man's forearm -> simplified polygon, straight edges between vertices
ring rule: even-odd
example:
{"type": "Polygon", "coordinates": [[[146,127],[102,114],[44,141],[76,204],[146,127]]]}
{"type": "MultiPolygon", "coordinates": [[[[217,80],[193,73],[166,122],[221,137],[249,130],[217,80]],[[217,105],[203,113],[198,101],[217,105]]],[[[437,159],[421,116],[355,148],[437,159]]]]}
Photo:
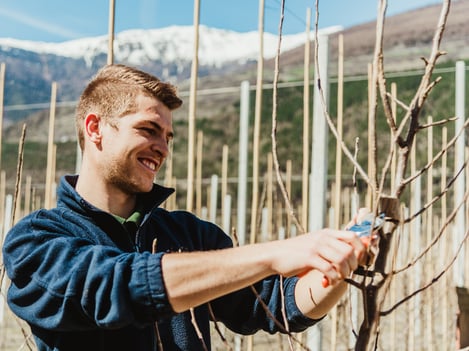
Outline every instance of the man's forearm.
{"type": "Polygon", "coordinates": [[[164,255],[162,261],[163,276],[169,301],[176,312],[181,312],[252,284],[274,273],[271,269],[268,256],[267,243],[214,251],[182,253],[173,253],[164,255]]]}
{"type": "Polygon", "coordinates": [[[346,289],[338,284],[342,277],[348,276],[357,267],[357,256],[361,255],[364,249],[363,243],[351,232],[323,229],[312,234],[306,234],[285,240],[257,244],[222,250],[187,253],[175,253],[165,254],[162,259],[162,267],[163,277],[169,301],[177,313],[199,305],[221,296],[248,286],[272,274],[279,274],[287,277],[309,272],[298,282],[295,294],[298,306],[307,316],[326,313],[340,298],[346,289]],[[333,286],[326,289],[322,287],[321,282],[324,274],[333,286]]]}
{"type": "Polygon", "coordinates": [[[337,303],[346,291],[347,287],[347,283],[341,281],[332,286],[331,285],[325,288],[322,285],[323,274],[317,270],[313,270],[304,276],[300,278],[296,286],[295,293],[295,297],[298,308],[304,314],[310,318],[315,319],[320,319],[337,303]]]}

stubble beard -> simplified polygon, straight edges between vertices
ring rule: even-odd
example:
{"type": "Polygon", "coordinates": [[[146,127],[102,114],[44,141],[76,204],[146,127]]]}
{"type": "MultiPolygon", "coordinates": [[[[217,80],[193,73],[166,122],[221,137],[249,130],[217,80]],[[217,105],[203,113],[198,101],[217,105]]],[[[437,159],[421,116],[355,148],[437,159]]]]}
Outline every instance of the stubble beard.
{"type": "Polygon", "coordinates": [[[108,183],[112,185],[116,188],[129,195],[134,195],[139,193],[148,192],[150,191],[153,185],[153,180],[150,185],[146,185],[150,182],[144,175],[138,172],[133,166],[128,163],[124,165],[114,163],[108,166],[107,171],[107,175],[108,183]]]}

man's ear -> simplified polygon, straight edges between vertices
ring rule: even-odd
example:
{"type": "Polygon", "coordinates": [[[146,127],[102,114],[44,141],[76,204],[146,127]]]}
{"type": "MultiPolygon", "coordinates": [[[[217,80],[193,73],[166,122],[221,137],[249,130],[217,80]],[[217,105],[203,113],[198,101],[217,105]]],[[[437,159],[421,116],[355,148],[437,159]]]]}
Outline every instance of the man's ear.
{"type": "Polygon", "coordinates": [[[95,144],[98,145],[101,143],[102,133],[101,129],[102,125],[101,122],[100,124],[101,120],[96,114],[89,113],[85,118],[84,123],[84,130],[85,138],[88,139],[95,144]]]}

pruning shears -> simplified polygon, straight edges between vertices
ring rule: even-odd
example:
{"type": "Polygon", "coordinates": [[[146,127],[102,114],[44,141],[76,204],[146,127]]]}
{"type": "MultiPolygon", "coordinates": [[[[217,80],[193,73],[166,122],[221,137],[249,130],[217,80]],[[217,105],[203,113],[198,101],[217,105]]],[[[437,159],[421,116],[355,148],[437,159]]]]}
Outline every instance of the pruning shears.
{"type": "MultiPolygon", "coordinates": [[[[358,237],[360,238],[364,245],[368,248],[372,239],[373,239],[376,232],[381,229],[385,222],[384,218],[385,216],[383,212],[377,217],[373,217],[375,216],[371,213],[365,217],[360,223],[355,224],[346,230],[355,232],[358,237]]],[[[322,284],[323,287],[326,288],[330,285],[329,281],[327,277],[323,277],[322,284]]]]}

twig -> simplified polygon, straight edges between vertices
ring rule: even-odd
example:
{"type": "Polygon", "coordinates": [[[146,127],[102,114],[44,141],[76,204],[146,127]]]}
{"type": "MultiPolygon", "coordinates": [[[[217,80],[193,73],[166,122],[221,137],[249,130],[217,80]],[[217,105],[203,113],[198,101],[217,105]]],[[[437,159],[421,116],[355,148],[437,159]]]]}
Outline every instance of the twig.
{"type": "MultiPolygon", "coordinates": [[[[417,263],[439,240],[443,234],[448,225],[452,222],[458,212],[469,196],[469,190],[465,194],[463,199],[447,218],[445,222],[441,228],[438,234],[419,255],[410,262],[404,267],[394,270],[393,275],[399,273],[409,268],[417,263]]],[[[443,193],[445,193],[448,189],[448,185],[447,187],[443,193]]]]}
{"type": "Polygon", "coordinates": [[[277,50],[275,58],[275,69],[273,85],[273,97],[272,120],[272,129],[271,133],[272,145],[272,152],[274,167],[277,179],[277,181],[290,215],[300,232],[305,233],[305,230],[296,216],[287,191],[281,175],[278,157],[276,136],[277,124],[277,116],[278,94],[279,61],[280,59],[283,24],[285,0],[282,0],[281,5],[281,11],[279,27],[279,36],[277,50]]]}
{"type": "Polygon", "coordinates": [[[424,212],[437,201],[449,191],[455,181],[462,173],[467,165],[468,159],[466,159],[466,160],[457,173],[448,183],[443,191],[442,191],[429,202],[424,205],[423,207],[410,217],[404,220],[403,223],[407,223],[411,221],[418,216],[424,212]]]}
{"type": "Polygon", "coordinates": [[[232,347],[229,344],[218,325],[218,321],[215,316],[210,302],[207,304],[209,312],[209,313],[214,324],[215,329],[220,337],[223,343],[227,349],[228,351],[232,351],[232,347]]]}
{"type": "MultiPolygon", "coordinates": [[[[377,24],[376,28],[375,49],[373,57],[371,85],[370,83],[369,114],[369,129],[372,133],[369,143],[369,149],[371,149],[371,154],[368,162],[371,163],[370,177],[374,185],[382,191],[385,175],[390,168],[393,150],[391,145],[390,152],[385,166],[382,171],[381,185],[378,185],[377,168],[377,148],[376,143],[377,139],[376,132],[377,108],[377,88],[380,91],[383,108],[387,122],[390,127],[391,136],[393,141],[396,132],[396,128],[392,112],[391,104],[389,99],[386,95],[386,88],[383,61],[383,51],[384,29],[385,17],[387,6],[387,1],[379,1],[377,24]]],[[[378,195],[374,193],[374,203],[376,207],[378,195]]]]}
{"type": "Polygon", "coordinates": [[[16,217],[17,213],[16,212],[17,202],[20,201],[20,196],[19,191],[21,183],[22,173],[23,168],[24,146],[25,139],[26,135],[26,124],[23,124],[22,132],[19,144],[18,153],[17,169],[16,178],[14,198],[13,205],[12,224],[16,222],[16,217]]]}
{"type": "MultiPolygon", "coordinates": [[[[31,334],[27,332],[25,328],[23,326],[20,318],[19,318],[15,315],[13,315],[13,318],[20,328],[22,334],[24,338],[24,342],[23,345],[26,344],[26,345],[30,351],[33,351],[33,349],[30,344],[31,334]]],[[[6,295],[4,294],[5,293],[0,291],[0,293],[5,300],[6,300],[6,295]]],[[[1,284],[1,279],[0,282],[1,284]]]]}
{"type": "Polygon", "coordinates": [[[329,128],[342,149],[344,153],[351,162],[366,183],[375,191],[375,187],[371,184],[367,173],[363,169],[359,163],[354,159],[354,157],[343,140],[340,136],[332,120],[327,107],[326,101],[323,90],[321,86],[321,78],[319,69],[318,50],[318,17],[319,13],[317,9],[318,9],[318,0],[316,0],[315,36],[315,54],[314,58],[315,64],[315,69],[317,80],[316,82],[324,115],[328,124],[329,128]]]}
{"type": "Polygon", "coordinates": [[[440,279],[448,270],[454,263],[465,243],[465,242],[469,237],[469,230],[467,230],[463,239],[459,244],[455,254],[450,261],[446,267],[436,276],[432,278],[432,280],[425,285],[415,291],[398,302],[389,309],[380,312],[380,316],[386,316],[392,312],[398,307],[415,296],[419,293],[425,290],[430,287],[440,279]]]}
{"type": "MultiPolygon", "coordinates": [[[[22,132],[19,144],[18,153],[17,169],[16,178],[14,198],[13,205],[12,223],[16,223],[16,215],[17,215],[16,211],[17,203],[19,200],[20,195],[19,192],[21,182],[23,166],[24,149],[24,145],[26,134],[26,124],[23,124],[22,132]]],[[[25,343],[29,350],[33,350],[29,344],[29,336],[28,334],[19,321],[19,320],[15,315],[14,319],[19,325],[22,333],[25,339],[25,343]]],[[[2,263],[0,285],[5,277],[5,269],[2,263]]],[[[1,292],[2,296],[6,296],[1,292]]]]}
{"type": "Polygon", "coordinates": [[[450,122],[456,121],[459,118],[457,117],[450,117],[452,118],[442,119],[444,120],[439,120],[429,124],[423,124],[419,126],[419,129],[424,129],[437,126],[444,125],[450,122]]]}
{"type": "MultiPolygon", "coordinates": [[[[273,87],[273,97],[272,120],[272,130],[271,134],[273,162],[278,184],[291,217],[301,232],[305,232],[304,228],[301,225],[295,214],[287,191],[281,175],[277,151],[276,131],[277,127],[277,115],[278,93],[279,62],[280,58],[284,15],[285,5],[285,0],[281,0],[281,9],[279,25],[279,31],[277,51],[275,59],[275,69],[273,87]]],[[[293,351],[293,347],[289,330],[290,330],[288,321],[285,310],[285,298],[283,288],[283,277],[280,277],[281,306],[282,306],[281,310],[284,320],[285,326],[288,336],[288,340],[291,351],[293,351]]]]}
{"type": "MultiPolygon", "coordinates": [[[[153,322],[156,339],[157,337],[158,350],[162,351],[164,350],[161,337],[159,330],[158,323],[157,321],[153,322]]],[[[159,241],[155,237],[152,243],[152,254],[158,253],[157,252],[157,242],[159,241]]]]}
{"type": "MultiPolygon", "coordinates": [[[[392,93],[386,92],[387,95],[391,100],[392,101],[396,102],[398,105],[406,111],[409,111],[410,107],[396,97],[391,94],[392,93]]],[[[399,130],[398,128],[397,133],[399,130]]]]}
{"type": "MultiPolygon", "coordinates": [[[[439,80],[438,79],[433,82],[430,82],[431,77],[437,61],[440,56],[445,53],[439,50],[449,11],[451,0],[444,0],[435,34],[433,38],[433,43],[430,57],[425,64],[425,71],[423,75],[418,89],[400,126],[400,130],[402,130],[406,121],[410,118],[410,127],[403,145],[401,145],[401,161],[398,163],[399,171],[396,171],[396,181],[397,187],[395,190],[396,197],[400,195],[404,189],[407,183],[403,181],[408,158],[410,153],[409,150],[413,142],[415,135],[418,130],[418,118],[422,107],[427,97],[431,90],[439,80]]],[[[399,130],[397,134],[401,134],[399,130]]]]}
{"type": "Polygon", "coordinates": [[[255,295],[258,301],[263,308],[269,318],[271,318],[274,323],[279,329],[280,332],[287,334],[289,338],[290,338],[294,341],[306,351],[310,351],[308,347],[305,345],[299,340],[290,332],[289,332],[281,322],[277,320],[261,297],[253,285],[249,286],[255,295]]]}
{"type": "Polygon", "coordinates": [[[407,178],[402,180],[402,184],[408,184],[422,174],[436,163],[456,142],[457,140],[464,131],[465,129],[469,124],[469,119],[467,120],[466,120],[463,126],[453,138],[447,143],[446,147],[441,150],[434,156],[432,160],[416,173],[407,178]]]}
{"type": "Polygon", "coordinates": [[[203,336],[198,325],[195,315],[195,311],[194,308],[190,308],[191,322],[200,341],[204,351],[208,351],[208,349],[203,338],[203,336]]]}

